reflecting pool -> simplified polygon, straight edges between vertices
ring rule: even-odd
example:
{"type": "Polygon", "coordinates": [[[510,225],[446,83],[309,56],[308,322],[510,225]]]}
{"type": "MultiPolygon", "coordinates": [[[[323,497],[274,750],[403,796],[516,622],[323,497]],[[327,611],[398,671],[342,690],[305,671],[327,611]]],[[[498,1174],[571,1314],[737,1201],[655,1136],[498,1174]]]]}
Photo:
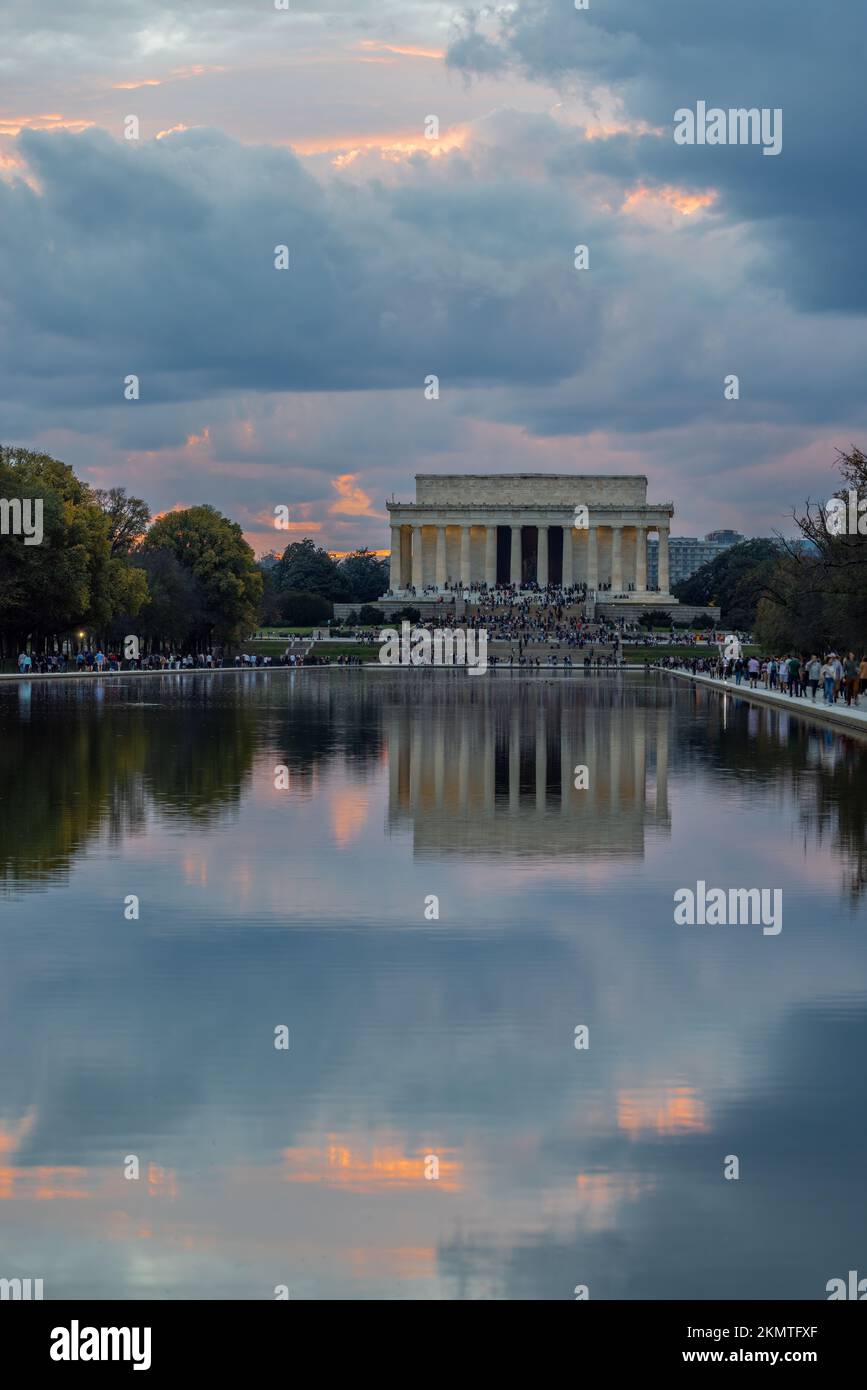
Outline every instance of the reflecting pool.
{"type": "Polygon", "coordinates": [[[826,1281],[865,1265],[867,982],[867,742],[783,712],[658,675],[574,675],[313,669],[2,684],[0,693],[0,1276],[43,1278],[46,1298],[272,1298],[280,1285],[294,1298],[572,1299],[579,1284],[594,1298],[825,1298],[826,1281]],[[758,925],[676,925],[674,893],[698,886],[782,888],[783,930],[771,937],[758,925]]]}

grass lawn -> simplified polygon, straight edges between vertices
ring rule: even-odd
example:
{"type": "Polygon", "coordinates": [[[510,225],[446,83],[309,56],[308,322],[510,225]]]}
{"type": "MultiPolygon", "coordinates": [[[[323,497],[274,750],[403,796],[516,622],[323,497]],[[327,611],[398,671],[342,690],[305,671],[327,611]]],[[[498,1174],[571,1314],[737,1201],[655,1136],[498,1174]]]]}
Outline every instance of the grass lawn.
{"type": "Polygon", "coordinates": [[[287,645],[285,638],[280,640],[273,640],[249,641],[242,644],[239,650],[247,654],[268,655],[272,657],[282,657],[287,645]]]}
{"type": "MultiPolygon", "coordinates": [[[[632,663],[648,661],[652,663],[662,658],[673,656],[688,659],[715,656],[717,650],[708,646],[683,645],[679,646],[659,644],[654,646],[624,645],[623,650],[624,660],[628,663],[632,663]]],[[[760,648],[756,646],[744,646],[743,651],[744,656],[760,655],[760,648]]]]}
{"type": "Polygon", "coordinates": [[[335,660],[339,656],[351,655],[359,658],[363,661],[377,661],[380,649],[379,644],[367,644],[355,642],[345,642],[330,641],[325,643],[317,643],[313,645],[312,654],[318,657],[329,657],[335,660]]]}

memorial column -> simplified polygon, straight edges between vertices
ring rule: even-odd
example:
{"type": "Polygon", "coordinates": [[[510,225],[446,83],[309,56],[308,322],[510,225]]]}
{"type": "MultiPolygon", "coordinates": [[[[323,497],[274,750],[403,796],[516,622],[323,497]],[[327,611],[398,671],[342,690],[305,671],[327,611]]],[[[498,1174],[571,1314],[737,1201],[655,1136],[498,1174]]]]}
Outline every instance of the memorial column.
{"type": "Polygon", "coordinates": [[[668,593],[669,587],[669,526],[665,524],[658,527],[659,542],[658,549],[658,586],[661,593],[668,593]]]}
{"type": "Polygon", "coordinates": [[[645,526],[637,526],[636,531],[636,560],[635,587],[637,592],[645,592],[647,587],[647,532],[645,526]]]}
{"type": "Polygon", "coordinates": [[[447,576],[446,545],[446,527],[439,525],[436,530],[436,571],[435,575],[437,587],[441,589],[445,587],[447,576]]]}
{"type": "Polygon", "coordinates": [[[614,523],[611,528],[612,538],[611,563],[611,585],[612,593],[618,593],[622,591],[623,587],[622,558],[622,526],[618,523],[614,523]]]}
{"type": "Polygon", "coordinates": [[[462,586],[469,587],[470,581],[470,526],[461,526],[460,531],[460,582],[462,586]]]}
{"type": "Polygon", "coordinates": [[[401,587],[401,529],[399,525],[391,525],[391,543],[389,585],[392,591],[398,591],[401,587]]]}
{"type": "Polygon", "coordinates": [[[598,586],[598,542],[596,526],[590,525],[587,534],[587,575],[586,582],[589,590],[596,590],[598,586]]]}
{"type": "Polygon", "coordinates": [[[485,582],[489,589],[496,587],[497,539],[497,525],[488,525],[486,529],[485,544],[485,582]]]}
{"type": "Polygon", "coordinates": [[[412,586],[419,590],[423,587],[422,570],[422,531],[420,526],[412,526],[411,531],[411,550],[412,558],[411,562],[412,586]]]}
{"type": "Polygon", "coordinates": [[[539,525],[537,529],[537,582],[540,587],[545,587],[548,582],[548,525],[539,525]]]}
{"type": "Polygon", "coordinates": [[[521,527],[512,525],[511,530],[510,573],[510,583],[519,589],[521,585],[521,527]]]}
{"type": "Polygon", "coordinates": [[[571,587],[574,581],[574,539],[572,525],[562,527],[563,540],[562,561],[562,584],[564,588],[571,587]]]}

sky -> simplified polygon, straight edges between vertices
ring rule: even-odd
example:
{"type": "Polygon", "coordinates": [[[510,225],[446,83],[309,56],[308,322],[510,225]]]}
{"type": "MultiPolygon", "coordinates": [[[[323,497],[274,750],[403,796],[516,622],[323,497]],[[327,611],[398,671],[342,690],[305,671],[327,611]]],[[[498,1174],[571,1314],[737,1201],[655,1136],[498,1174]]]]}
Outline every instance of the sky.
{"type": "Polygon", "coordinates": [[[0,441],[52,452],[95,487],[125,486],[159,512],[208,501],[240,523],[259,554],[309,534],[331,550],[389,546],[386,497],[412,500],[416,472],[646,473],[650,502],[674,501],[676,536],[732,526],[751,536],[793,531],[792,509],[834,491],[836,450],[864,444],[867,289],[864,260],[866,108],[861,93],[867,48],[867,12],[846,0],[813,5],[751,0],[588,0],[527,0],[494,10],[430,2],[270,0],[150,0],[0,0],[0,441]],[[781,110],[782,150],[769,158],[758,145],[676,144],[674,112],[697,105],[781,110]],[[275,508],[289,507],[290,533],[275,526],[275,508]],[[589,267],[575,269],[575,246],[588,246],[589,267]],[[738,376],[739,399],[726,399],[725,379],[738,376]],[[140,397],[125,399],[125,380],[135,375],[140,397]],[[274,266],[283,245],[289,268],[274,266]]]}

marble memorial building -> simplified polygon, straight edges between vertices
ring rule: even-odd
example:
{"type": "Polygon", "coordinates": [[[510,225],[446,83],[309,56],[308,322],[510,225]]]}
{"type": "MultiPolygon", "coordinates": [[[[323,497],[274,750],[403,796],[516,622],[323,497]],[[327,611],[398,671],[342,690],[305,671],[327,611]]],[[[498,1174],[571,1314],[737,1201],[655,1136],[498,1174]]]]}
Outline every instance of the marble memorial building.
{"type": "Polygon", "coordinates": [[[647,503],[647,477],[640,475],[595,476],[538,474],[469,475],[416,475],[416,499],[413,503],[387,502],[391,528],[390,592],[397,594],[413,589],[506,585],[585,584],[590,592],[605,591],[605,599],[639,600],[650,593],[647,587],[647,537],[653,531],[659,542],[659,583],[650,600],[672,602],[668,590],[668,547],[672,502],[647,503]],[[576,508],[587,508],[587,526],[574,524],[586,520],[576,508]]]}

